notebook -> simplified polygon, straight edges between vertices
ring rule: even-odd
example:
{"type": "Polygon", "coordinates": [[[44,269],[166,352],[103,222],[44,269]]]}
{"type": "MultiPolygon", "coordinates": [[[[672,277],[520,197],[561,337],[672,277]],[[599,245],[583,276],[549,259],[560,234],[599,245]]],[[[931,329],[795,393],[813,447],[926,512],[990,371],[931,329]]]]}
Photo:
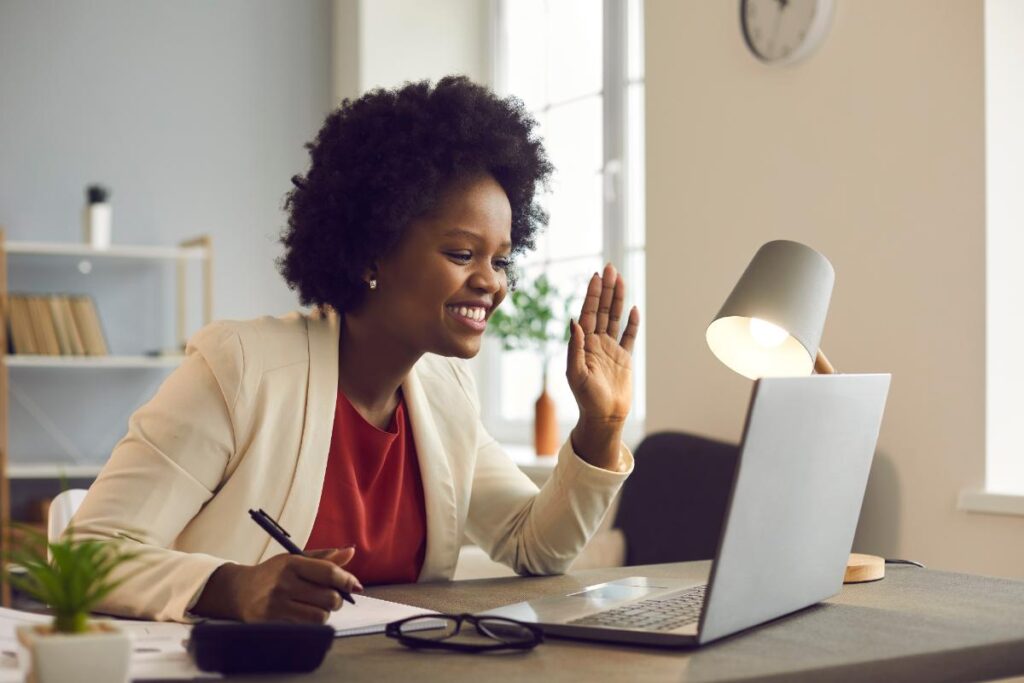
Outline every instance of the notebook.
{"type": "Polygon", "coordinates": [[[426,609],[355,594],[355,604],[346,604],[339,610],[332,612],[326,623],[335,628],[336,636],[340,637],[380,633],[384,632],[387,623],[412,616],[436,613],[426,609]]]}

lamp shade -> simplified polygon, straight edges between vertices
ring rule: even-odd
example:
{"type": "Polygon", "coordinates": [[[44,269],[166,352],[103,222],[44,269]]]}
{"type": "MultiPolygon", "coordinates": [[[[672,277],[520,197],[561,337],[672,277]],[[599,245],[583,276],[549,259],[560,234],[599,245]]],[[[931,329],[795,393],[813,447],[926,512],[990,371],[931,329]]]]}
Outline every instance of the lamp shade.
{"type": "Polygon", "coordinates": [[[810,247],[794,241],[779,240],[765,243],[755,255],[706,332],[707,342],[713,353],[728,367],[749,378],[808,375],[814,368],[834,283],[834,268],[824,256],[810,247]]]}

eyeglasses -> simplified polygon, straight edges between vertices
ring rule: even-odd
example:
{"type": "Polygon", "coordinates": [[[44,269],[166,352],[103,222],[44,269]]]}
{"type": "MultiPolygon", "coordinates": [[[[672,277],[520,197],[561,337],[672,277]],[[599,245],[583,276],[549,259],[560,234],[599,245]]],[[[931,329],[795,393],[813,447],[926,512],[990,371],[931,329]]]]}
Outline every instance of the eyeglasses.
{"type": "Polygon", "coordinates": [[[411,617],[386,624],[385,634],[389,637],[394,638],[404,645],[413,648],[445,649],[463,652],[483,652],[512,649],[517,650],[530,650],[543,640],[543,633],[538,626],[500,617],[476,616],[466,613],[454,615],[440,614],[428,614],[411,617]],[[464,621],[475,626],[476,638],[471,633],[458,640],[464,621]]]}

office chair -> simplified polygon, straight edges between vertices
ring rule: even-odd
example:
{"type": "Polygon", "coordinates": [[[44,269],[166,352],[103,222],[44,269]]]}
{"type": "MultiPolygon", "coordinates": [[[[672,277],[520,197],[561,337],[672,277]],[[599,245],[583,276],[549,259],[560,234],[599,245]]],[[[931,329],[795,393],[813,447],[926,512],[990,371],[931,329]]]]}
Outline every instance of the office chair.
{"type": "Polygon", "coordinates": [[[87,489],[69,489],[62,492],[53,499],[49,505],[47,536],[50,542],[58,541],[87,494],[87,489]]]}
{"type": "Polygon", "coordinates": [[[635,468],[621,489],[619,506],[613,526],[622,530],[626,544],[626,565],[635,565],[713,559],[720,536],[738,459],[739,446],[679,432],[662,432],[646,436],[634,452],[635,468]]]}

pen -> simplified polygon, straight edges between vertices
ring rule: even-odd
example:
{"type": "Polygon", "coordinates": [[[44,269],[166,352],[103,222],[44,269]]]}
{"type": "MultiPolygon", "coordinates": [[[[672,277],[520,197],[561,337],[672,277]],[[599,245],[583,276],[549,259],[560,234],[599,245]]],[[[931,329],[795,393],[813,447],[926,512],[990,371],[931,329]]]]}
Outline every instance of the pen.
{"type": "MultiPolygon", "coordinates": [[[[305,555],[302,551],[291,539],[289,534],[271,517],[264,511],[260,508],[258,511],[250,509],[249,513],[252,519],[283,547],[291,554],[296,555],[305,555]]],[[[352,604],[356,604],[350,593],[341,589],[337,589],[343,599],[352,604]]]]}

